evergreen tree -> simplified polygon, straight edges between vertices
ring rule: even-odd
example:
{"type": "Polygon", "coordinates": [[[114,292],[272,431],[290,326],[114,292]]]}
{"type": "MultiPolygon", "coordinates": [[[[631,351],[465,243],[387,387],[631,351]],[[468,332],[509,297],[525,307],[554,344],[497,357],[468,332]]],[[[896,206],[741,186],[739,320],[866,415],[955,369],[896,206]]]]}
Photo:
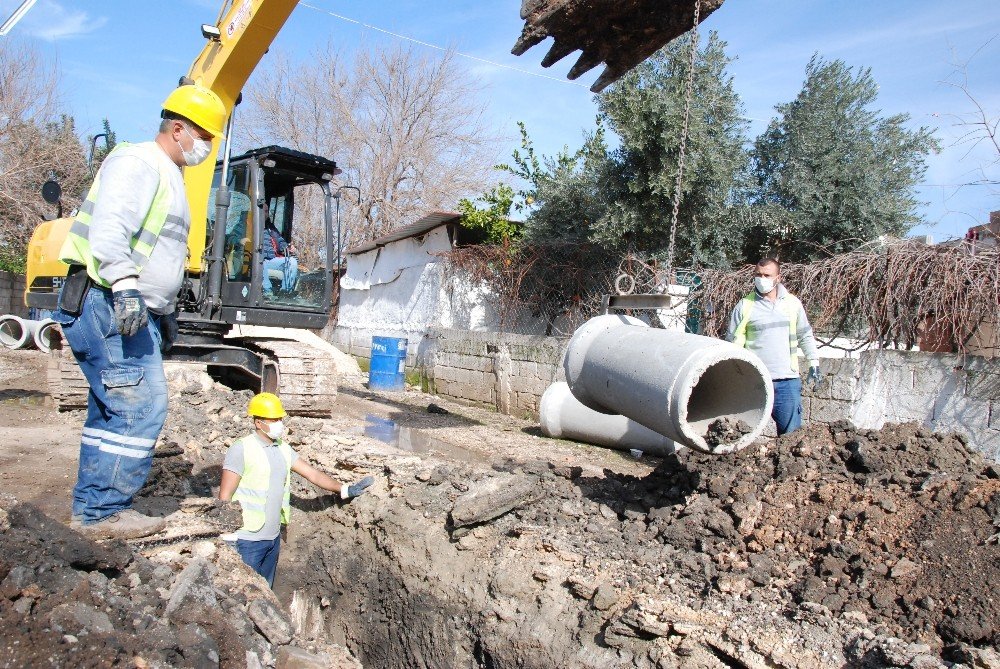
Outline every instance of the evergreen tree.
{"type": "Polygon", "coordinates": [[[869,69],[854,70],[839,60],[828,62],[815,55],[807,66],[804,87],[794,101],[777,107],[779,115],[755,144],[751,158],[757,186],[751,197],[751,216],[744,249],[748,259],[773,252],[788,260],[822,257],[832,253],[848,251],[883,234],[902,235],[918,222],[914,188],[926,170],[925,156],[938,147],[929,129],[907,130],[908,114],[899,114],[883,118],[874,107],[879,89],[869,69]]]}
{"type": "MultiPolygon", "coordinates": [[[[622,142],[610,156],[601,190],[608,203],[607,213],[596,224],[590,236],[594,241],[619,250],[632,249],[646,255],[665,256],[668,247],[684,118],[686,81],[690,66],[690,35],[670,43],[598,97],[600,117],[622,142]]],[[[697,50],[678,220],[676,266],[690,263],[726,266],[735,260],[740,247],[740,234],[730,208],[741,175],[745,173],[747,124],[743,117],[742,106],[726,68],[732,60],[725,53],[726,44],[713,31],[704,46],[697,50]]]]}

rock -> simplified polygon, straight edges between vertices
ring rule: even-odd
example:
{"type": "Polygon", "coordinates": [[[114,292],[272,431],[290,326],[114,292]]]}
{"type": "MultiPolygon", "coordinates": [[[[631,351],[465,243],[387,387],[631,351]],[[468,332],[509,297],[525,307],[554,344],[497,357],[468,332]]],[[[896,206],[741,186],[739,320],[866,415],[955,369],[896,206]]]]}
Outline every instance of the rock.
{"type": "Polygon", "coordinates": [[[325,655],[314,654],[295,646],[286,645],[278,649],[276,653],[276,658],[275,669],[328,669],[331,665],[331,658],[325,655]]]}
{"type": "Polygon", "coordinates": [[[606,583],[602,583],[597,588],[591,601],[594,608],[601,611],[605,611],[613,607],[618,602],[618,596],[613,587],[606,583]]]}
{"type": "Polygon", "coordinates": [[[19,503],[8,511],[9,521],[12,528],[23,529],[36,536],[45,537],[44,547],[46,553],[68,563],[74,568],[85,571],[95,571],[123,570],[133,561],[132,551],[121,541],[111,541],[97,544],[42,513],[37,507],[29,504],[19,503]]]}
{"type": "Polygon", "coordinates": [[[165,611],[166,617],[172,617],[179,613],[188,613],[200,607],[217,608],[218,602],[212,580],[213,567],[208,561],[202,558],[196,558],[178,574],[171,588],[165,611]]]}
{"type": "Polygon", "coordinates": [[[573,595],[581,599],[589,600],[593,597],[598,587],[591,582],[579,576],[572,576],[566,581],[569,588],[573,595]]]}
{"type": "Polygon", "coordinates": [[[105,612],[97,610],[80,602],[68,602],[55,607],[49,616],[49,620],[54,627],[61,631],[72,633],[76,636],[89,633],[98,634],[110,634],[114,632],[114,627],[109,617],[105,612]]]}
{"type": "Polygon", "coordinates": [[[945,657],[951,661],[961,663],[975,669],[1000,669],[1000,653],[996,650],[988,648],[977,648],[964,643],[960,643],[946,649],[945,657]]]}
{"type": "Polygon", "coordinates": [[[451,525],[456,528],[490,521],[510,511],[530,504],[537,499],[539,488],[537,480],[532,477],[521,475],[506,475],[493,478],[471,484],[469,492],[465,493],[455,500],[450,516],[451,525]]]}
{"type": "Polygon", "coordinates": [[[913,562],[907,558],[903,557],[891,568],[890,577],[893,579],[905,578],[919,573],[921,569],[919,565],[913,562]]]}
{"type": "Polygon", "coordinates": [[[275,645],[284,645],[290,642],[293,635],[291,623],[285,613],[269,600],[263,599],[256,599],[250,603],[247,613],[257,628],[269,642],[275,645]]]}
{"type": "Polygon", "coordinates": [[[432,476],[432,471],[428,469],[418,471],[415,475],[415,480],[422,482],[429,482],[432,476]]]}
{"type": "Polygon", "coordinates": [[[220,657],[218,644],[200,625],[193,623],[188,623],[178,631],[177,640],[185,661],[185,666],[195,667],[199,669],[206,668],[219,667],[220,657]]]}
{"type": "Polygon", "coordinates": [[[576,466],[561,465],[553,468],[552,473],[556,476],[570,480],[574,480],[582,476],[583,471],[582,467],[576,466]]]}

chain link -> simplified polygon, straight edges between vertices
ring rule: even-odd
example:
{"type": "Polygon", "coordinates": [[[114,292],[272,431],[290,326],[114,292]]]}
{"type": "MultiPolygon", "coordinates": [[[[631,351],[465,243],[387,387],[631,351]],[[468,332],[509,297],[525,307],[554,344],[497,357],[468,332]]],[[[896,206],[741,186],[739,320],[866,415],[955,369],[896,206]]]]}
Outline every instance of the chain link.
{"type": "Polygon", "coordinates": [[[700,0],[695,0],[694,9],[693,25],[691,33],[691,43],[689,69],[687,74],[684,115],[679,148],[678,166],[674,197],[668,250],[666,279],[669,285],[672,281],[673,268],[676,242],[676,234],[680,205],[682,197],[682,178],[685,166],[686,145],[689,132],[689,121],[698,46],[698,30],[700,15],[700,0]]]}

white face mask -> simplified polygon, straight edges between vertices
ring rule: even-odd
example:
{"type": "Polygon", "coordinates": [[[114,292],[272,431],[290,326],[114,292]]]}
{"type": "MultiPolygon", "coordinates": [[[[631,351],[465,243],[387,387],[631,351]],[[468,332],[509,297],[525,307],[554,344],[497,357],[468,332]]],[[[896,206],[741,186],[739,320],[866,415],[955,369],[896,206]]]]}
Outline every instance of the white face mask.
{"type": "Polygon", "coordinates": [[[756,291],[762,295],[766,295],[774,289],[775,285],[775,280],[767,277],[754,277],[754,284],[756,291]]]}
{"type": "Polygon", "coordinates": [[[201,139],[192,135],[190,131],[185,126],[184,131],[193,140],[193,145],[191,151],[185,151],[178,140],[178,145],[181,149],[182,156],[187,166],[196,166],[205,160],[211,152],[212,146],[211,141],[201,139]]]}
{"type": "Polygon", "coordinates": [[[268,437],[274,440],[281,438],[285,432],[285,427],[282,421],[279,420],[268,424],[266,430],[268,437]]]}

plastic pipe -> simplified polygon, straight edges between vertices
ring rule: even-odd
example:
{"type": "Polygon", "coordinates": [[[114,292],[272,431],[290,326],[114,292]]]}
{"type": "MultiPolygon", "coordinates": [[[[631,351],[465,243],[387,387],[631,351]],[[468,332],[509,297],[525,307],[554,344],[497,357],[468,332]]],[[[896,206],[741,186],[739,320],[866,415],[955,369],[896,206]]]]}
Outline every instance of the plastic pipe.
{"type": "Polygon", "coordinates": [[[676,449],[672,440],[624,416],[600,413],[583,405],[572,394],[567,383],[559,382],[550,385],[541,398],[539,411],[541,429],[546,436],[573,440],[620,450],[640,450],[646,453],[663,457],[674,453],[676,449]]]}
{"type": "Polygon", "coordinates": [[[34,346],[34,335],[39,322],[33,320],[23,319],[14,315],[5,315],[0,318],[0,345],[10,349],[22,349],[34,346]]]}
{"type": "Polygon", "coordinates": [[[760,435],[769,419],[773,400],[773,389],[769,374],[759,359],[747,350],[718,339],[651,328],[638,319],[621,315],[604,315],[589,320],[575,332],[569,344],[564,361],[565,375],[572,394],[584,405],[601,413],[623,415],[683,445],[705,452],[720,454],[736,451],[750,444],[760,435]],[[728,442],[715,443],[705,438],[714,422],[723,418],[744,422],[750,431],[728,442]]]}
{"type": "Polygon", "coordinates": [[[34,342],[36,347],[43,352],[49,352],[61,341],[61,333],[58,323],[51,319],[45,319],[38,322],[34,335],[34,342]]]}

